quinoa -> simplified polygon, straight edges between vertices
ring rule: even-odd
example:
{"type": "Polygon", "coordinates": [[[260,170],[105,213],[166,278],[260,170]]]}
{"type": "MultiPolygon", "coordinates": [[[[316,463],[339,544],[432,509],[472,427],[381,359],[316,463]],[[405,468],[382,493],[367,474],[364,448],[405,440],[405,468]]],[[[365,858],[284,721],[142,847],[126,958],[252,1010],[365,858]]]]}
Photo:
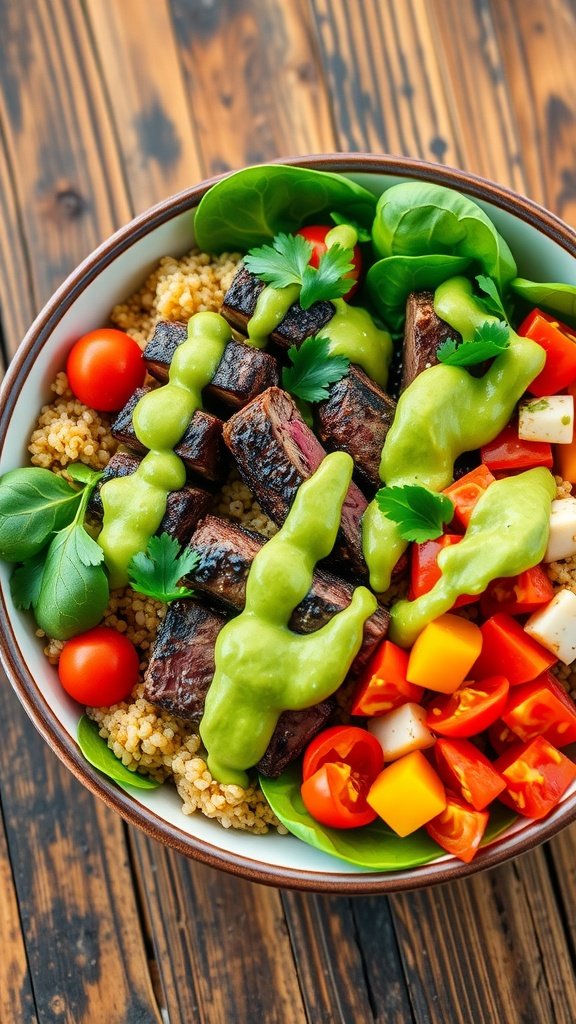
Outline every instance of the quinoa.
{"type": "Polygon", "coordinates": [[[69,387],[67,375],[60,371],[51,387],[57,398],[42,407],[36,426],[32,433],[28,448],[33,465],[61,473],[69,463],[81,461],[97,471],[103,469],[118,446],[112,435],[110,418],[103,413],[97,413],[76,399],[69,387]]]}

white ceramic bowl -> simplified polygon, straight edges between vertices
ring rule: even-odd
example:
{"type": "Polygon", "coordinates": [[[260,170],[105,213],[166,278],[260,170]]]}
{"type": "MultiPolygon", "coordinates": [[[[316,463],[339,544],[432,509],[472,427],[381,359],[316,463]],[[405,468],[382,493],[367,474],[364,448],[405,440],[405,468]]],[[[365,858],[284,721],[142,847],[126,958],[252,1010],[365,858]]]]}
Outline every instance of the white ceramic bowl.
{"type": "MultiPolygon", "coordinates": [[[[481,852],[469,866],[449,856],[409,871],[374,873],[356,869],[289,836],[256,836],[222,827],[200,815],[185,817],[175,789],[167,785],[153,791],[124,792],[85,762],[74,739],[82,709],[65,695],[34,634],[31,617],[14,608],[8,584],[9,566],[0,565],[0,638],[3,662],[10,679],[33,723],[64,763],[91,790],[133,824],[185,854],[259,882],[299,888],[360,893],[407,889],[445,881],[494,865],[544,841],[576,818],[576,792],[573,788],[544,822],[520,822],[481,852]]],[[[0,418],[1,472],[26,464],[26,443],[39,409],[50,396],[48,384],[62,368],[71,345],[80,335],[106,322],[112,307],[136,289],[164,254],[181,255],[194,244],[193,211],[215,178],[170,198],[140,216],[109,239],[78,267],[40,313],[14,358],[3,385],[0,418]]],[[[487,212],[511,246],[519,266],[519,274],[537,280],[558,280],[576,284],[576,233],[549,212],[505,189],[461,171],[404,159],[357,154],[347,156],[335,154],[285,162],[344,173],[376,193],[400,180],[427,180],[451,187],[474,198],[487,212]]]]}

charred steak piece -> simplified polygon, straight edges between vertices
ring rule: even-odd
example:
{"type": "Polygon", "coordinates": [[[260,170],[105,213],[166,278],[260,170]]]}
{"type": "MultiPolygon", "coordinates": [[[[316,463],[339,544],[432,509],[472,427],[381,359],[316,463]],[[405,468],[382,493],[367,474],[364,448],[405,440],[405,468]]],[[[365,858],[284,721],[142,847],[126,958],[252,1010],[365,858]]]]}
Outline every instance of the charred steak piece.
{"type": "MultiPolygon", "coordinates": [[[[196,601],[186,599],[173,602],[169,607],[165,618],[159,628],[156,641],[145,676],[145,696],[148,701],[185,720],[199,722],[203,713],[205,699],[214,674],[214,645],[219,632],[226,620],[225,616],[208,609],[196,601]]],[[[279,776],[286,766],[299,755],[328,719],[334,706],[332,701],[325,701],[320,704],[302,711],[282,713],[269,745],[258,767],[263,773],[273,777],[279,776]]]]}
{"type": "MultiPolygon", "coordinates": [[[[319,332],[334,315],[334,307],[330,301],[315,302],[308,310],[303,310],[298,303],[292,305],[276,330],[269,337],[279,345],[286,348],[292,345],[298,345],[306,338],[319,332]]],[[[265,285],[241,263],[224,298],[221,313],[233,327],[246,335],[247,323],[254,313],[257,300],[265,285]]]]}
{"type": "Polygon", "coordinates": [[[317,405],[317,428],[320,439],[329,450],[343,450],[349,453],[363,482],[373,490],[381,486],[379,468],[382,448],[395,413],[396,403],[378,387],[360,367],[351,365],[348,373],[339,381],[330,385],[328,398],[317,405]]]}
{"type": "MultiPolygon", "coordinates": [[[[240,611],[244,608],[246,579],[253,559],[265,542],[264,538],[220,517],[207,515],[197,526],[189,542],[200,557],[195,571],[185,578],[185,584],[214,601],[232,610],[240,611]]],[[[289,624],[295,632],[310,633],[320,628],[336,614],[350,603],[354,589],[353,585],[318,567],[314,574],[312,586],[308,594],[295,610],[289,624]]],[[[365,623],[362,646],[351,668],[354,673],[364,666],[378,643],[387,635],[390,614],[380,606],[365,623]]]]}
{"type": "MultiPolygon", "coordinates": [[[[230,418],[224,426],[224,440],[234,457],[240,472],[268,516],[280,526],[285,520],[298,488],[318,467],[326,453],[314,434],[303,420],[290,396],[279,388],[270,388],[230,418]]],[[[340,532],[334,548],[333,557],[349,572],[361,578],[366,578],[367,570],[362,552],[360,520],[367,506],[366,498],[353,482],[344,501],[340,532]]]]}
{"type": "MultiPolygon", "coordinates": [[[[222,421],[216,417],[201,410],[197,410],[183,436],[173,450],[181,457],[189,471],[209,481],[216,481],[222,479],[224,471],[223,460],[224,451],[222,443],[222,421]]],[[[112,426],[112,433],[114,437],[132,451],[141,455],[145,454],[146,449],[137,438],[133,426],[133,415],[135,407],[140,398],[151,389],[139,388],[133,394],[122,410],[118,414],[112,426]]]]}
{"type": "Polygon", "coordinates": [[[425,368],[437,364],[436,352],[439,346],[450,337],[461,341],[461,336],[434,312],[434,294],[430,291],[412,292],[407,300],[405,329],[403,351],[403,362],[401,390],[405,389],[425,368]]]}
{"type": "MultiPolygon", "coordinates": [[[[205,389],[205,393],[219,399],[224,403],[238,409],[270,386],[276,386],[279,381],[278,365],[274,357],[267,353],[236,341],[229,341],[212,381],[205,389]]],[[[156,324],[153,336],[146,346],[144,356],[148,372],[158,380],[164,383],[168,378],[169,366],[176,347],[186,340],[187,334],[186,324],[163,321],[156,324]]]]}

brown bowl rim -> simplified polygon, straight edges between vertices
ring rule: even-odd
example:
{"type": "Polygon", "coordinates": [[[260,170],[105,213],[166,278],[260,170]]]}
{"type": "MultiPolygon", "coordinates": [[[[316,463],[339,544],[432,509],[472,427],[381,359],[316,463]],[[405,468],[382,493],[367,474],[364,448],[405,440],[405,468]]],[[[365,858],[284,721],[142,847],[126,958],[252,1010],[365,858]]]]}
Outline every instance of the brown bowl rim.
{"type": "MultiPolygon", "coordinates": [[[[353,895],[400,892],[452,881],[492,867],[530,850],[552,837],[576,819],[576,793],[541,822],[529,825],[509,838],[496,840],[470,863],[434,861],[413,869],[391,872],[335,873],[267,865],[246,856],[228,852],[169,823],[159,815],[140,804],[86,762],[78,748],[41,693],[25,663],[9,619],[3,591],[0,595],[0,656],[14,690],[34,725],[62,762],[94,795],[147,835],[182,854],[251,881],[279,887],[353,895]]],[[[9,367],[0,391],[0,449],[4,444],[7,428],[20,388],[31,365],[56,324],[80,294],[102,270],[134,242],[172,218],[195,207],[208,189],[229,174],[221,174],[180,192],[147,209],[103,242],[72,272],[45,305],[26,334],[9,367]]],[[[363,153],[334,153],[280,158],[271,162],[344,173],[378,173],[440,183],[508,211],[545,234],[576,258],[576,232],[544,207],[506,187],[469,172],[406,157],[363,153]]]]}

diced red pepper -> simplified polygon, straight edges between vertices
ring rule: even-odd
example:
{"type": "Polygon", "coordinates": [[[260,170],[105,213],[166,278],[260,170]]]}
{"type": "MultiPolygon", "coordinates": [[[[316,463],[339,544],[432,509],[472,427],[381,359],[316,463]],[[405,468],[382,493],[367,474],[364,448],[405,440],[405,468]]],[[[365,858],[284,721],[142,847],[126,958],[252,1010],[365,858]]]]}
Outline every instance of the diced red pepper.
{"type": "Polygon", "coordinates": [[[541,735],[555,746],[561,748],[576,741],[576,706],[551,672],[546,672],[534,680],[516,687],[511,691],[505,708],[502,714],[502,720],[519,739],[525,742],[541,735]]]}
{"type": "Polygon", "coordinates": [[[480,605],[482,614],[487,618],[498,612],[505,612],[511,615],[529,613],[552,600],[554,593],[551,581],[542,567],[538,565],[521,573],[517,576],[497,579],[491,582],[482,596],[480,605]]]}
{"type": "Polygon", "coordinates": [[[487,488],[495,479],[486,465],[480,465],[470,472],[463,476],[445,489],[443,493],[447,495],[454,504],[454,522],[461,526],[465,530],[468,526],[473,509],[479,499],[487,488]]]}
{"type": "Polygon", "coordinates": [[[540,466],[551,468],[553,464],[552,448],[550,443],[524,440],[519,438],[517,424],[516,422],[507,425],[501,433],[492,441],[480,448],[482,461],[492,472],[503,471],[510,472],[540,466]]]}
{"type": "Polygon", "coordinates": [[[434,747],[434,752],[438,773],[449,789],[458,793],[477,810],[483,810],[506,788],[505,779],[497,772],[487,757],[468,740],[439,738],[434,747]]]}
{"type": "Polygon", "coordinates": [[[527,743],[511,749],[500,757],[495,763],[496,770],[502,773],[506,781],[506,790],[499,796],[502,801],[526,817],[537,819],[543,818],[559,801],[564,793],[576,778],[576,765],[544,738],[540,736],[527,743]]]}
{"type": "MultiPolygon", "coordinates": [[[[440,551],[461,541],[464,537],[459,534],[445,534],[435,539],[418,544],[413,544],[411,551],[411,566],[410,587],[408,597],[412,600],[430,591],[442,575],[437,559],[440,551]]],[[[454,607],[458,607],[478,601],[480,596],[468,595],[461,595],[455,602],[454,607]]]]}
{"type": "Polygon", "coordinates": [[[498,674],[505,674],[512,686],[531,681],[556,663],[557,658],[526,633],[520,624],[506,613],[497,613],[485,622],[481,627],[483,642],[481,653],[470,673],[471,677],[478,680],[498,674]]]}
{"type": "Polygon", "coordinates": [[[386,639],[379,646],[360,676],[354,696],[351,709],[352,715],[367,716],[381,715],[403,703],[410,702],[420,703],[423,693],[423,688],[407,681],[406,676],[409,657],[408,653],[386,639]]]}
{"type": "Polygon", "coordinates": [[[576,381],[576,332],[556,318],[536,308],[525,319],[520,326],[517,333],[538,343],[546,352],[546,362],[542,371],[529,386],[529,390],[537,397],[555,394],[576,381]]]}

